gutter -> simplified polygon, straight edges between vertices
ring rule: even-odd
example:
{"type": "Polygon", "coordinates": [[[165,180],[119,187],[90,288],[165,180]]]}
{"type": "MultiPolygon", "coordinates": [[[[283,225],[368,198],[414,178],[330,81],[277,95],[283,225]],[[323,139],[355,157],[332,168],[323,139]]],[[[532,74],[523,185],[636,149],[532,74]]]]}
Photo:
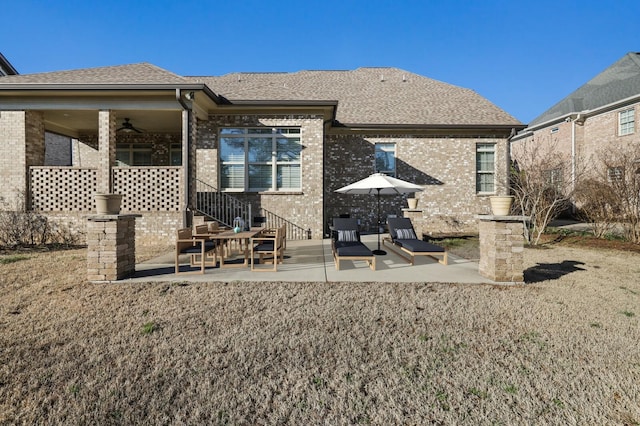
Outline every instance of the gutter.
{"type": "Polygon", "coordinates": [[[623,107],[628,104],[634,103],[640,101],[640,93],[602,106],[589,110],[576,111],[564,114],[557,117],[524,129],[525,132],[514,136],[513,140],[518,140],[528,136],[531,136],[535,130],[538,130],[564,121],[578,119],[578,116],[582,121],[594,115],[623,107]]]}
{"type": "Polygon", "coordinates": [[[0,91],[40,91],[44,90],[49,91],[137,91],[170,90],[201,91],[214,101],[217,105],[226,103],[205,84],[129,84],[80,84],[58,83],[54,84],[34,83],[3,83],[0,79],[0,91]]]}
{"type": "Polygon", "coordinates": [[[190,184],[191,180],[190,165],[190,159],[189,155],[192,142],[192,131],[191,127],[192,115],[193,113],[190,105],[187,104],[182,97],[181,88],[175,88],[175,96],[177,101],[187,113],[186,121],[187,122],[185,127],[184,116],[182,117],[182,130],[187,132],[186,137],[183,133],[182,156],[184,175],[183,189],[185,196],[185,207],[182,212],[183,218],[183,227],[188,227],[192,224],[189,216],[191,195],[191,188],[190,184]]]}

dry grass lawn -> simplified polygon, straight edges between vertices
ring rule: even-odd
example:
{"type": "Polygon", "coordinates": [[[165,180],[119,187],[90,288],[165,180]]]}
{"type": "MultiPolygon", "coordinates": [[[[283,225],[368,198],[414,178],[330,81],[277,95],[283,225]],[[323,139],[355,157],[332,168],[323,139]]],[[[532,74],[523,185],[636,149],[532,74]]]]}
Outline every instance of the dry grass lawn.
{"type": "Polygon", "coordinates": [[[85,282],[85,249],[45,253],[3,254],[0,261],[0,424],[452,424],[640,425],[640,254],[555,246],[545,250],[526,249],[529,284],[522,286],[490,286],[423,283],[289,283],[247,282],[192,284],[90,284],[85,282]]]}

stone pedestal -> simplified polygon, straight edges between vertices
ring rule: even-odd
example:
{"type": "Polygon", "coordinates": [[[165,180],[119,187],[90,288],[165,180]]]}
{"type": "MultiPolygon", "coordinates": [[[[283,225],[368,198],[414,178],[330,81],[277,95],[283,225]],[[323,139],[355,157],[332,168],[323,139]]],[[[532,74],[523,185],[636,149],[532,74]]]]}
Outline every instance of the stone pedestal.
{"type": "Polygon", "coordinates": [[[497,282],[507,283],[524,283],[523,267],[524,247],[524,230],[523,223],[528,218],[520,216],[507,216],[479,215],[475,218],[479,220],[479,238],[480,250],[479,273],[483,276],[497,282]]]}
{"type": "Polygon", "coordinates": [[[135,272],[135,218],[141,215],[96,215],[88,217],[87,232],[87,258],[88,280],[94,282],[114,281],[127,277],[135,272]]]}

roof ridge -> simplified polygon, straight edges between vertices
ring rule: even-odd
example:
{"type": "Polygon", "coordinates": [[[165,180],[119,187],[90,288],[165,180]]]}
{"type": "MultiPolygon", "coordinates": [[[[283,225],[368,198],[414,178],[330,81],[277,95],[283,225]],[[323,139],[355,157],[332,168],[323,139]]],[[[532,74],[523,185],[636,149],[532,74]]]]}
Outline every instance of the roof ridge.
{"type": "Polygon", "coordinates": [[[640,69],[640,52],[630,52],[626,54],[640,69]]]}

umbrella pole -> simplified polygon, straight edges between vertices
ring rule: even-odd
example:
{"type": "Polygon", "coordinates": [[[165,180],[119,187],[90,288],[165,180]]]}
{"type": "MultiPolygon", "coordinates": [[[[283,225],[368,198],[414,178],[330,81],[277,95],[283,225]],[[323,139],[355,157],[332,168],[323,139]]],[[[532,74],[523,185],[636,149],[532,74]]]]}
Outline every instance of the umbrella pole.
{"type": "Polygon", "coordinates": [[[378,218],[377,223],[377,250],[371,251],[375,255],[386,255],[387,251],[381,250],[380,245],[380,192],[381,188],[377,188],[377,214],[378,218]]]}

